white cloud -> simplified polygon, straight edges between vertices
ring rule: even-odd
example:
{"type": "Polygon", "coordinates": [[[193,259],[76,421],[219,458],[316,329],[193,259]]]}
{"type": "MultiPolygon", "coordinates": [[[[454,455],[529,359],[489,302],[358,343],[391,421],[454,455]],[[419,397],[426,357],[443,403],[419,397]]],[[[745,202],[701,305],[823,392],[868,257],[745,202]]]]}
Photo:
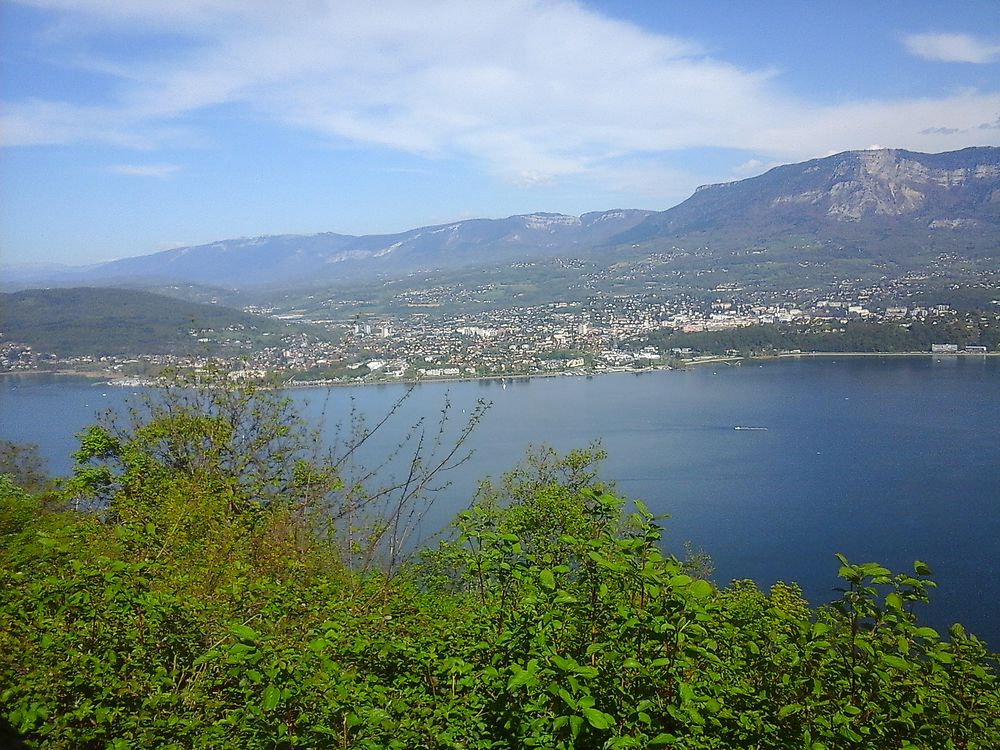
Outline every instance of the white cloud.
{"type": "Polygon", "coordinates": [[[759,175],[775,167],[779,166],[784,162],[777,160],[771,160],[766,162],[756,158],[752,158],[736,166],[732,170],[733,177],[742,179],[748,177],[759,175]]]}
{"type": "Polygon", "coordinates": [[[737,174],[759,174],[764,168],[764,162],[758,159],[750,159],[736,166],[733,171],[737,174]]]}
{"type": "Polygon", "coordinates": [[[435,157],[476,159],[497,175],[518,185],[537,185],[568,178],[631,186],[654,170],[636,166],[644,157],[698,147],[744,150],[765,162],[805,158],[880,142],[922,150],[949,150],[983,139],[982,123],[993,121],[1000,110],[1000,92],[965,91],[937,99],[847,102],[822,106],[784,93],[774,71],[745,69],[708,56],[696,41],[655,33],[603,16],[573,0],[438,0],[365,3],[312,0],[182,0],[172,3],[150,0],[28,0],[59,13],[63,29],[76,28],[100,51],[101,34],[161,29],[183,41],[137,63],[107,53],[87,63],[118,76],[114,98],[99,107],[81,107],[59,102],[13,102],[4,107],[3,140],[8,144],[99,142],[146,148],[186,134],[177,124],[196,127],[198,113],[214,107],[311,131],[333,141],[374,145],[435,157]]]}
{"type": "Polygon", "coordinates": [[[973,129],[1000,106],[1000,93],[980,93],[968,90],[947,97],[888,101],[862,101],[830,106],[799,112],[795,120],[781,136],[791,149],[819,154],[824,148],[836,152],[851,149],[866,149],[882,147],[897,147],[930,152],[950,150],[966,146],[1000,142],[997,138],[973,133],[973,129]]]}
{"type": "Polygon", "coordinates": [[[29,146],[89,142],[101,142],[123,147],[140,149],[151,147],[157,140],[156,135],[145,128],[131,129],[124,125],[116,107],[83,106],[55,101],[28,100],[19,102],[4,101],[0,110],[0,143],[7,146],[29,146]]]}
{"type": "Polygon", "coordinates": [[[181,165],[171,164],[120,164],[111,166],[107,169],[113,173],[126,176],[132,176],[162,178],[173,174],[181,169],[181,165]]]}
{"type": "Polygon", "coordinates": [[[903,41],[908,50],[916,56],[932,61],[986,64],[1000,61],[1000,44],[980,39],[967,34],[953,33],[923,33],[905,36],[903,41]]]}

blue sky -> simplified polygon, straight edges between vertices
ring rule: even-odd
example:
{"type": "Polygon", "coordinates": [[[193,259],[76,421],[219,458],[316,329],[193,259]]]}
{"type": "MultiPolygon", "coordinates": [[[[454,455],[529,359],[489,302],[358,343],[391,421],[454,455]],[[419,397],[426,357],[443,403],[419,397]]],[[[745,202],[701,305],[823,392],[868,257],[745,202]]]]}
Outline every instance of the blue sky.
{"type": "Polygon", "coordinates": [[[848,2],[667,2],[579,2],[548,0],[384,0],[368,3],[316,0],[6,0],[0,14],[0,263],[88,263],[232,237],[330,231],[357,234],[391,232],[464,218],[545,211],[575,214],[619,207],[666,209],[687,197],[697,185],[752,176],[774,165],[875,145],[933,152],[1000,143],[1000,2],[848,2]]]}

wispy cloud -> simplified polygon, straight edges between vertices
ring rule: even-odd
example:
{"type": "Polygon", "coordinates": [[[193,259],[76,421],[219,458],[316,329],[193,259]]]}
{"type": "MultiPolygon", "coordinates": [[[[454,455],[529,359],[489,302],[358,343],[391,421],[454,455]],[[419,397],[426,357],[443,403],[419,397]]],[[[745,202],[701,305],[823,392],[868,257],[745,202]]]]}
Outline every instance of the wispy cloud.
{"type": "Polygon", "coordinates": [[[107,169],[113,173],[128,176],[163,178],[175,173],[181,169],[181,165],[171,164],[119,164],[112,165],[107,169]]]}
{"type": "Polygon", "coordinates": [[[137,149],[150,148],[161,141],[157,129],[141,121],[130,122],[121,106],[83,106],[65,102],[32,99],[18,102],[4,101],[0,110],[0,144],[7,146],[30,146],[92,142],[99,142],[121,147],[137,149]]]}
{"type": "Polygon", "coordinates": [[[921,33],[906,35],[903,40],[906,47],[912,54],[925,59],[935,61],[983,64],[1000,62],[1000,43],[977,38],[968,34],[954,33],[921,33]]]}
{"type": "Polygon", "coordinates": [[[783,162],[774,160],[767,162],[762,161],[758,159],[750,159],[738,165],[732,169],[732,177],[740,179],[761,174],[775,167],[780,166],[783,162]]]}
{"type": "MultiPolygon", "coordinates": [[[[605,16],[573,0],[512,0],[500,3],[483,0],[385,0],[376,4],[298,0],[182,0],[170,4],[154,0],[23,0],[59,13],[65,34],[75,29],[99,51],[101,34],[160,30],[183,42],[137,64],[95,52],[90,62],[118,75],[118,89],[101,107],[85,108],[62,102],[8,102],[3,137],[7,144],[99,142],[145,148],[177,136],[178,125],[197,127],[197,113],[218,107],[319,134],[332,142],[374,145],[432,157],[471,158],[511,183],[529,186],[570,178],[625,185],[647,176],[636,164],[646,156],[700,147],[746,150],[767,161],[806,158],[881,141],[929,151],[966,146],[962,135],[993,119],[1000,108],[1000,91],[967,91],[929,99],[853,101],[822,105],[785,93],[774,70],[747,69],[707,55],[697,41],[648,31],[605,16]]],[[[914,34],[906,44],[938,59],[985,59],[997,50],[971,38],[914,34]]]]}

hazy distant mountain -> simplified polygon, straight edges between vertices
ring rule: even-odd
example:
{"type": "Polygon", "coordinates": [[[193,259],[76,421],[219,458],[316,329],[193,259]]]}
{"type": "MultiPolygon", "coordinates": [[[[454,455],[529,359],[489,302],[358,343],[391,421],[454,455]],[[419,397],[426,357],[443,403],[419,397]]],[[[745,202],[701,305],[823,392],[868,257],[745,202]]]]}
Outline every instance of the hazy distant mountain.
{"type": "Polygon", "coordinates": [[[370,280],[382,275],[400,275],[413,271],[442,270],[561,255],[618,255],[637,246],[640,252],[669,244],[706,245],[723,250],[764,246],[788,260],[815,251],[816,245],[862,257],[906,257],[929,251],[991,256],[1000,253],[1000,148],[982,147],[938,154],[924,154],[891,149],[846,152],[825,158],[777,167],[758,177],[699,188],[692,197],[667,211],[617,210],[577,216],[539,213],[494,220],[474,219],[387,235],[353,236],[334,234],[271,236],[230,240],[115,261],[69,272],[4,270],[3,279],[6,288],[34,285],[145,285],[192,284],[229,288],[274,287],[370,280]]]}
{"type": "Polygon", "coordinates": [[[89,270],[97,267],[97,265],[83,266],[75,266],[59,263],[35,262],[37,263],[0,264],[0,288],[9,289],[28,288],[35,285],[45,286],[61,279],[81,278],[89,270]]]}
{"type": "MultiPolygon", "coordinates": [[[[499,220],[475,219],[388,235],[354,236],[326,233],[308,236],[288,235],[227,240],[200,246],[179,248],[93,266],[73,274],[51,274],[50,281],[60,285],[94,283],[106,285],[183,283],[229,287],[278,286],[371,278],[380,273],[399,273],[413,270],[450,269],[471,265],[570,253],[606,243],[612,237],[637,225],[652,212],[637,210],[613,210],[576,217],[546,213],[515,216],[499,220]]],[[[18,276],[7,276],[6,285],[17,284],[18,276]]],[[[30,275],[32,281],[42,280],[38,273],[30,275]]]]}
{"type": "Polygon", "coordinates": [[[833,156],[775,168],[758,177],[699,188],[691,198],[671,209],[655,214],[614,240],[624,243],[644,243],[656,240],[699,237],[736,243],[758,244],[789,235],[812,237],[822,241],[845,240],[884,254],[896,250],[904,252],[913,241],[970,242],[978,250],[996,253],[1000,229],[1000,148],[980,147],[939,154],[925,154],[893,149],[844,152],[833,156]]]}

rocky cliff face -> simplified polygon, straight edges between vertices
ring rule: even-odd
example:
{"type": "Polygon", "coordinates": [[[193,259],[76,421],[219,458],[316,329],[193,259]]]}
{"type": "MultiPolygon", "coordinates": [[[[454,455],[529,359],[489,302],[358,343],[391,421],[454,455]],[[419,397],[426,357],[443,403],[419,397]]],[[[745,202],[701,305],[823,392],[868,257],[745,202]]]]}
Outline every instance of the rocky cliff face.
{"type": "MultiPolygon", "coordinates": [[[[1000,178],[1000,163],[978,163],[967,166],[937,167],[921,162],[918,155],[903,151],[886,149],[846,153],[836,157],[826,185],[819,189],[773,198],[773,204],[811,204],[821,206],[829,217],[849,221],[858,221],[867,216],[899,216],[915,213],[925,206],[935,190],[962,190],[974,182],[997,182],[1000,178]]],[[[825,165],[815,164],[805,169],[805,173],[823,173],[825,165]]],[[[1000,189],[994,187],[990,192],[993,200],[1000,194],[1000,189]]]]}
{"type": "Polygon", "coordinates": [[[702,187],[684,203],[654,215],[619,239],[623,243],[719,233],[759,240],[791,233],[823,237],[849,231],[853,239],[870,230],[909,229],[993,232],[1000,233],[1000,148],[980,147],[939,154],[924,154],[893,149],[846,152],[825,158],[775,168],[762,175],[741,181],[702,187]]]}

